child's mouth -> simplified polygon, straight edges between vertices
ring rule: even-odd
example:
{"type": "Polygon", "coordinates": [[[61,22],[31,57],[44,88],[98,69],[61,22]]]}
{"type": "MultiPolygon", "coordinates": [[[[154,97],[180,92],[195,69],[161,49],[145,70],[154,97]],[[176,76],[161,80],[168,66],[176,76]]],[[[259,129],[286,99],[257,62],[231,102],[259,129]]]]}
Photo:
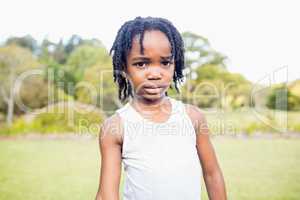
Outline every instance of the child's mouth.
{"type": "Polygon", "coordinates": [[[148,87],[144,87],[144,91],[145,90],[147,94],[155,94],[160,93],[162,88],[161,87],[153,88],[148,87]]]}

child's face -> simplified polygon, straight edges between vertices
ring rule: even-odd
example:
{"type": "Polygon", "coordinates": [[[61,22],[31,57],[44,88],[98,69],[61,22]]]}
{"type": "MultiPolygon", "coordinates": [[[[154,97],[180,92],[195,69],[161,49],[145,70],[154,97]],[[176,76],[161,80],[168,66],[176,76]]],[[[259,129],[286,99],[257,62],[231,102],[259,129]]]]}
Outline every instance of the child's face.
{"type": "Polygon", "coordinates": [[[150,31],[145,31],[143,41],[144,52],[143,56],[140,52],[139,35],[135,36],[132,44],[132,48],[127,58],[127,75],[133,87],[134,93],[137,97],[141,97],[148,100],[156,100],[162,98],[169,87],[173,79],[174,69],[174,61],[171,57],[171,46],[169,41],[166,35],[160,31],[156,30],[152,30],[150,31]]]}

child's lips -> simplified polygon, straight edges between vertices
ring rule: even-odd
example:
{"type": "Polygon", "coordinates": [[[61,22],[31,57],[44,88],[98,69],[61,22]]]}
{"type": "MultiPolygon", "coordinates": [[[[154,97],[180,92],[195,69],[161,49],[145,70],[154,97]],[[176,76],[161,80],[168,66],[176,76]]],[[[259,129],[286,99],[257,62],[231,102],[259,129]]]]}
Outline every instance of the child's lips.
{"type": "Polygon", "coordinates": [[[163,88],[169,85],[165,84],[160,83],[162,84],[157,84],[145,83],[145,85],[144,83],[142,87],[147,88],[163,88]]]}
{"type": "Polygon", "coordinates": [[[156,83],[156,85],[152,84],[146,84],[143,86],[143,90],[147,92],[145,93],[151,94],[155,94],[160,93],[165,87],[166,89],[166,85],[162,84],[157,85],[156,83]]]}
{"type": "Polygon", "coordinates": [[[144,90],[149,94],[155,94],[160,93],[160,92],[162,88],[160,87],[153,88],[152,86],[152,88],[148,87],[144,87],[144,90]]]}

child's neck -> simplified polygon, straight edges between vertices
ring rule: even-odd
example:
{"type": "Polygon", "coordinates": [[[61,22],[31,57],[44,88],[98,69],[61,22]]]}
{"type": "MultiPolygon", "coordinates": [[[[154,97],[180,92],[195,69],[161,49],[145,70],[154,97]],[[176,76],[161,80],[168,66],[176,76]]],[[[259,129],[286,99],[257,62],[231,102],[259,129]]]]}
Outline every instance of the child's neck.
{"type": "Polygon", "coordinates": [[[145,112],[154,112],[159,111],[169,103],[168,100],[168,96],[162,96],[161,98],[154,100],[149,100],[142,97],[140,97],[134,96],[132,99],[132,104],[135,108],[139,108],[140,111],[145,112]]]}

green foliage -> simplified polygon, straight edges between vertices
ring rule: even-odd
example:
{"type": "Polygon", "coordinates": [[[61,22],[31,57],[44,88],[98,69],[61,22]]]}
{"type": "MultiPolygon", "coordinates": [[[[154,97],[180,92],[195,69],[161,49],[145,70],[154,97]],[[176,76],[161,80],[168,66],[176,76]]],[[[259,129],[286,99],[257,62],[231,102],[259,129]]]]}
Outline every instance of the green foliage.
{"type": "Polygon", "coordinates": [[[10,72],[13,68],[15,74],[17,75],[27,70],[36,68],[40,65],[39,64],[31,52],[27,49],[18,46],[14,44],[6,46],[0,48],[0,68],[1,72],[0,76],[1,80],[5,80],[10,72]]]}
{"type": "Polygon", "coordinates": [[[74,76],[76,81],[78,82],[83,79],[84,71],[85,69],[94,65],[98,62],[106,63],[109,62],[109,58],[108,53],[105,48],[96,47],[89,45],[83,45],[78,47],[72,52],[67,61],[68,71],[72,72],[74,76]]]}
{"type": "MultiPolygon", "coordinates": [[[[95,39],[85,40],[75,34],[66,42],[60,40],[57,44],[45,39],[41,45],[37,46],[35,39],[30,36],[18,37],[12,37],[6,41],[6,46],[0,47],[0,87],[8,96],[14,81],[18,75],[32,69],[39,69],[44,70],[44,77],[33,75],[22,82],[19,95],[27,110],[39,112],[39,108],[61,101],[69,101],[73,100],[99,107],[109,115],[122,105],[118,98],[118,93],[116,85],[113,81],[111,58],[101,42],[95,39]]],[[[234,126],[238,132],[245,132],[250,134],[254,132],[271,132],[275,131],[272,127],[278,126],[278,122],[270,117],[268,124],[253,118],[253,113],[240,113],[239,110],[254,105],[250,101],[250,93],[253,85],[241,75],[228,72],[225,65],[226,57],[213,49],[207,39],[193,33],[187,32],[182,34],[185,41],[187,74],[188,79],[181,89],[181,94],[177,94],[174,87],[168,90],[169,95],[200,107],[211,108],[219,108],[227,112],[226,118],[236,122],[234,126]],[[232,109],[238,111],[233,113],[232,109]]],[[[16,119],[11,127],[4,125],[5,114],[8,106],[2,93],[0,99],[0,131],[4,134],[11,134],[37,132],[42,133],[65,132],[76,132],[81,121],[88,127],[101,121],[103,114],[82,114],[75,112],[71,125],[67,113],[72,113],[72,107],[61,112],[57,110],[50,112],[41,112],[28,120],[28,115],[24,115],[16,119]]],[[[300,110],[300,79],[285,87],[273,88],[267,99],[269,88],[261,98],[260,105],[265,105],[266,100],[269,108],[275,108],[278,103],[280,110],[300,110]],[[287,108],[283,99],[277,100],[278,93],[286,94],[287,108]]],[[[299,120],[299,115],[289,112],[288,131],[300,131],[299,120]]],[[[14,101],[14,114],[23,114],[23,110],[19,109],[14,101]]],[[[213,115],[213,120],[219,117],[213,115]]]]}
{"type": "Polygon", "coordinates": [[[295,112],[290,111],[288,112],[276,110],[260,109],[243,107],[238,109],[224,112],[224,110],[212,109],[206,109],[203,111],[206,116],[208,124],[212,133],[217,134],[234,135],[236,134],[245,133],[250,135],[254,133],[273,133],[277,134],[285,132],[299,132],[299,123],[300,113],[299,111],[295,112]]]}
{"type": "Polygon", "coordinates": [[[72,100],[73,98],[74,97],[68,95],[61,89],[55,86],[52,82],[46,81],[43,77],[39,75],[40,76],[32,76],[23,82],[23,83],[20,89],[20,94],[19,92],[20,99],[24,107],[27,109],[22,111],[31,111],[35,109],[41,108],[46,106],[57,102],[62,101],[72,100]]]}
{"type": "Polygon", "coordinates": [[[210,64],[211,65],[217,65],[221,66],[225,68],[225,61],[227,57],[216,51],[212,48],[208,40],[208,39],[205,38],[201,36],[191,32],[185,32],[181,34],[184,41],[185,47],[186,66],[193,70],[192,68],[196,66],[196,67],[210,64]]]}
{"type": "Polygon", "coordinates": [[[68,102],[62,102],[49,106],[30,114],[25,115],[16,119],[11,127],[5,126],[1,126],[0,130],[0,134],[9,135],[29,133],[56,133],[75,132],[79,134],[95,134],[99,133],[100,124],[101,124],[105,117],[102,111],[98,109],[91,106],[70,101],[68,102]]]}
{"type": "Polygon", "coordinates": [[[247,80],[241,75],[228,72],[225,68],[215,65],[205,65],[201,67],[198,67],[195,71],[196,75],[195,79],[188,80],[183,89],[183,96],[185,101],[192,102],[200,107],[218,107],[226,109],[237,108],[245,106],[252,106],[250,101],[251,83],[247,80]]]}
{"type": "Polygon", "coordinates": [[[13,87],[14,82],[18,76],[19,75],[24,72],[31,69],[37,69],[39,65],[39,64],[34,57],[31,52],[27,49],[25,49],[15,45],[10,45],[8,46],[0,47],[0,88],[5,91],[8,92],[11,87],[13,87]]]}
{"type": "Polygon", "coordinates": [[[55,45],[55,49],[52,53],[52,57],[53,55],[54,61],[55,59],[58,63],[63,64],[65,63],[68,57],[67,53],[65,52],[64,45],[62,40],[62,38],[56,46],[55,45]]]}
{"type": "Polygon", "coordinates": [[[63,89],[66,93],[70,95],[75,96],[75,88],[77,84],[83,81],[85,72],[87,69],[93,66],[97,63],[108,63],[110,60],[108,53],[105,48],[96,46],[88,45],[83,45],[78,47],[74,50],[72,52],[68,58],[66,64],[62,65],[53,60],[48,60],[46,76],[49,80],[53,81],[57,86],[63,89]]]}
{"type": "MultiPolygon", "coordinates": [[[[84,73],[81,81],[76,84],[76,88],[75,93],[76,99],[81,102],[94,105],[103,109],[108,115],[112,113],[115,109],[117,109],[120,104],[118,97],[118,91],[116,85],[113,80],[113,73],[111,59],[108,53],[105,49],[100,49],[98,48],[96,52],[94,52],[98,55],[94,57],[94,62],[91,62],[85,66],[87,66],[95,62],[95,64],[88,67],[84,70],[84,73]]],[[[88,50],[89,47],[83,46],[82,49],[79,49],[78,54],[86,49],[86,52],[92,51],[92,49],[88,50]]]]}
{"type": "Polygon", "coordinates": [[[65,65],[69,57],[75,49],[76,49],[80,46],[84,46],[84,45],[96,47],[100,48],[104,48],[103,44],[99,40],[95,39],[82,39],[80,36],[76,35],[72,35],[70,39],[66,42],[62,39],[57,43],[47,40],[49,39],[43,39],[42,44],[38,47],[39,51],[39,55],[38,53],[39,58],[45,58],[54,60],[56,63],[60,64],[65,65]]]}
{"type": "Polygon", "coordinates": [[[42,74],[30,74],[31,70],[40,70],[41,72],[45,69],[37,60],[28,49],[23,48],[15,45],[11,45],[0,48],[0,89],[5,93],[4,96],[1,92],[0,103],[0,110],[7,111],[7,106],[4,100],[5,96],[10,97],[10,89],[15,86],[15,82],[24,72],[28,73],[20,83],[20,87],[18,91],[14,93],[14,113],[21,113],[25,111],[43,107],[50,103],[54,103],[58,101],[72,98],[68,96],[54,85],[52,83],[45,80],[42,74]],[[20,104],[22,104],[22,108],[19,107],[20,104]]]}
{"type": "Polygon", "coordinates": [[[118,97],[118,91],[116,85],[113,80],[113,76],[110,62],[104,63],[99,62],[95,65],[91,67],[86,70],[84,76],[83,81],[76,85],[77,86],[76,95],[78,101],[85,103],[91,104],[100,107],[108,113],[110,113],[117,109],[120,104],[118,97]]]}
{"type": "Polygon", "coordinates": [[[196,80],[198,81],[213,80],[218,79],[222,79],[225,81],[230,81],[230,74],[223,68],[216,65],[205,65],[205,66],[197,68],[197,76],[196,80]],[[228,76],[228,78],[225,78],[225,76],[228,76]]]}
{"type": "Polygon", "coordinates": [[[282,84],[273,88],[271,94],[268,96],[267,101],[267,107],[271,109],[286,110],[300,110],[300,97],[297,96],[290,92],[290,89],[284,84],[282,84]]]}
{"type": "Polygon", "coordinates": [[[7,115],[7,120],[8,124],[11,124],[13,118],[15,99],[16,94],[14,93],[15,86],[20,75],[24,75],[24,72],[28,72],[30,70],[40,68],[39,64],[35,58],[29,50],[18,46],[14,44],[2,47],[0,47],[0,91],[1,93],[0,110],[6,110],[7,115]]]}
{"type": "MultiPolygon", "coordinates": [[[[48,46],[51,47],[51,45],[55,47],[56,51],[58,47],[57,45],[49,43],[50,44],[45,44],[46,48],[45,52],[41,56],[41,61],[47,66],[45,70],[45,78],[53,82],[57,86],[62,89],[68,94],[76,98],[75,89],[77,84],[83,81],[85,72],[87,69],[97,64],[98,63],[105,64],[110,62],[110,58],[107,51],[99,40],[83,40],[79,37],[73,36],[69,41],[64,47],[65,51],[69,54],[64,62],[60,62],[54,57],[54,53],[49,52],[46,47],[48,46]]],[[[61,46],[63,45],[61,42],[61,46]]]]}
{"type": "Polygon", "coordinates": [[[288,87],[290,91],[293,95],[298,96],[300,99],[300,79],[299,79],[297,80],[296,80],[289,84],[288,87]]]}
{"type": "Polygon", "coordinates": [[[46,64],[47,66],[45,69],[45,79],[50,82],[54,84],[55,84],[55,86],[61,89],[67,94],[71,96],[74,96],[74,90],[76,81],[77,82],[72,72],[67,70],[66,67],[58,63],[54,60],[51,59],[45,62],[49,62],[46,64]]]}
{"type": "Polygon", "coordinates": [[[19,37],[11,37],[7,39],[5,44],[8,45],[17,45],[21,47],[29,49],[32,53],[38,53],[39,49],[38,48],[38,44],[36,40],[30,35],[25,35],[27,36],[19,37]]]}

